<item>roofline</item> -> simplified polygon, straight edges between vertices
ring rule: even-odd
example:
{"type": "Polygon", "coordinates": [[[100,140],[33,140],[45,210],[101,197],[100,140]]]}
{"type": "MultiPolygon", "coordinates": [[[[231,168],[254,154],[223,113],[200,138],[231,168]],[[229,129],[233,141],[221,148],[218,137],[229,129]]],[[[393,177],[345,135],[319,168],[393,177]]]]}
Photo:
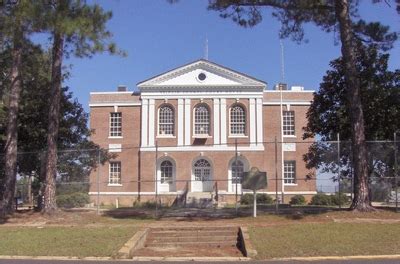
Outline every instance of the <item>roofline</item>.
{"type": "Polygon", "coordinates": [[[267,93],[281,93],[279,92],[286,93],[313,93],[316,91],[314,90],[303,90],[299,91],[291,90],[265,90],[262,92],[267,93]]]}
{"type": "Polygon", "coordinates": [[[232,69],[221,65],[211,61],[203,59],[199,59],[185,64],[166,71],[155,76],[149,78],[136,84],[138,87],[142,84],[152,79],[158,78],[159,77],[170,72],[177,70],[177,69],[186,67],[192,64],[194,64],[198,62],[204,62],[209,63],[215,66],[222,68],[226,70],[231,71],[237,74],[242,75],[248,78],[262,83],[266,86],[267,86],[267,82],[260,80],[249,75],[232,69]]]}
{"type": "Polygon", "coordinates": [[[103,92],[90,92],[90,95],[95,94],[134,94],[134,92],[130,91],[105,91],[103,92]]]}

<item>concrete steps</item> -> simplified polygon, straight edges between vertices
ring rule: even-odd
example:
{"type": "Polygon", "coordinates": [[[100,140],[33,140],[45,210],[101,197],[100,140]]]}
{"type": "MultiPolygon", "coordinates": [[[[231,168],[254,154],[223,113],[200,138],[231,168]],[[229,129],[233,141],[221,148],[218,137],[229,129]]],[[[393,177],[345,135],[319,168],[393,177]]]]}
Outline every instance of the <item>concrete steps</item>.
{"type": "Polygon", "coordinates": [[[189,192],[187,195],[187,200],[186,207],[203,208],[211,208],[213,207],[213,203],[212,194],[209,192],[189,192]]]}
{"type": "Polygon", "coordinates": [[[238,227],[223,226],[223,227],[206,226],[202,227],[169,227],[151,228],[148,234],[143,248],[138,250],[135,254],[137,256],[151,255],[164,256],[200,256],[210,254],[210,256],[243,256],[238,248],[238,227]]]}

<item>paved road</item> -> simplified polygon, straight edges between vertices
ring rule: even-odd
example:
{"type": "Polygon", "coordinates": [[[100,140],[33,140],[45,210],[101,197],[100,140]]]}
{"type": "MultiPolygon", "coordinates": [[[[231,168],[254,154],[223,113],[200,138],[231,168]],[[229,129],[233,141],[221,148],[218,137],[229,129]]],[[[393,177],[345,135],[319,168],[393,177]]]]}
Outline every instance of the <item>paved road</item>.
{"type": "MultiPolygon", "coordinates": [[[[220,262],[222,261],[214,262],[200,262],[203,263],[232,264],[237,264],[252,263],[257,264],[261,263],[274,264],[315,264],[319,263],[324,264],[337,264],[341,263],[350,264],[399,264],[400,260],[398,259],[396,260],[351,260],[343,261],[345,260],[335,261],[305,261],[256,261],[234,262],[220,262]]],[[[73,260],[69,261],[51,260],[8,260],[0,259],[0,264],[111,264],[134,263],[142,263],[144,262],[130,261],[91,261],[73,260]]],[[[144,263],[163,264],[167,263],[170,264],[193,264],[193,261],[181,262],[183,261],[175,262],[165,262],[156,261],[152,262],[146,262],[144,263]]]]}

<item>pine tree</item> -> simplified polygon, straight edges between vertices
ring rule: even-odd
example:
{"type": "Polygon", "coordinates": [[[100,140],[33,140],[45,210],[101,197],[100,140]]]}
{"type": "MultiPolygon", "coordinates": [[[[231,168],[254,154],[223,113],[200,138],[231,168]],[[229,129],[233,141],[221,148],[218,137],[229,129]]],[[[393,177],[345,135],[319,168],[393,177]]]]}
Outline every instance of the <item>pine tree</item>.
{"type": "MultiPolygon", "coordinates": [[[[360,93],[361,89],[357,74],[355,55],[355,38],[363,38],[361,32],[356,31],[354,26],[355,24],[367,26],[365,22],[361,20],[357,22],[352,21],[352,18],[357,18],[357,8],[360,1],[342,0],[211,0],[208,9],[219,11],[223,18],[231,18],[242,27],[253,26],[259,23],[262,19],[261,7],[271,8],[273,16],[278,18],[282,24],[281,32],[280,33],[281,37],[292,37],[293,40],[300,41],[304,38],[303,23],[312,22],[327,32],[339,29],[340,35],[342,56],[345,68],[345,75],[346,91],[348,100],[346,106],[349,110],[349,114],[351,121],[351,132],[352,148],[354,160],[355,188],[355,196],[352,203],[351,208],[358,211],[369,211],[374,210],[369,199],[367,163],[368,154],[366,149],[364,119],[360,93]]],[[[371,37],[366,41],[373,42],[381,42],[383,47],[390,47],[396,36],[392,34],[389,39],[380,39],[380,35],[371,37]]],[[[398,0],[397,9],[400,13],[400,4],[398,0]]],[[[381,2],[376,0],[372,2],[381,2]]]]}
{"type": "Polygon", "coordinates": [[[5,136],[6,140],[4,148],[5,156],[4,160],[5,164],[5,172],[2,189],[0,189],[1,206],[0,211],[3,217],[7,214],[12,213],[14,209],[14,197],[16,180],[17,166],[17,158],[18,148],[17,144],[18,138],[18,121],[19,101],[21,90],[21,61],[23,45],[25,39],[34,29],[39,20],[37,5],[33,2],[25,0],[19,1],[3,1],[0,6],[0,18],[1,24],[0,28],[1,34],[0,36],[2,44],[11,43],[12,47],[12,54],[11,52],[12,62],[9,75],[8,103],[7,105],[8,111],[6,131],[5,136]]]}
{"type": "Polygon", "coordinates": [[[48,119],[47,150],[43,173],[45,178],[44,197],[43,211],[47,213],[52,213],[57,207],[55,197],[56,190],[55,181],[57,165],[57,142],[59,126],[58,116],[59,116],[63,58],[65,54],[72,54],[78,57],[89,57],[98,52],[108,51],[113,54],[118,53],[114,43],[106,42],[112,35],[106,28],[106,23],[111,17],[111,12],[104,12],[100,6],[96,5],[87,5],[85,1],[75,0],[53,0],[47,7],[46,15],[48,19],[47,27],[51,34],[53,39],[52,58],[50,108],[48,119]],[[67,44],[70,49],[66,49],[67,44]]]}

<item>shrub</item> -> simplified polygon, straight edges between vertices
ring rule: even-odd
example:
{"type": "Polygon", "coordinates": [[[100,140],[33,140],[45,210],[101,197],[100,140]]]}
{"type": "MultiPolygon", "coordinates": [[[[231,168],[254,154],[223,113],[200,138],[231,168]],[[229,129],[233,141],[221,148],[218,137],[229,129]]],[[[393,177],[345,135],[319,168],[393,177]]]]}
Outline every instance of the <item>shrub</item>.
{"type": "Polygon", "coordinates": [[[346,194],[342,193],[340,194],[340,198],[338,192],[337,194],[333,195],[329,198],[331,198],[331,204],[334,205],[340,205],[338,204],[343,205],[348,204],[350,200],[348,196],[346,194]]]}
{"type": "Polygon", "coordinates": [[[140,201],[135,200],[133,204],[134,209],[135,208],[139,208],[152,209],[156,208],[156,202],[154,201],[138,202],[140,201]]]}
{"type": "Polygon", "coordinates": [[[289,204],[294,205],[302,205],[306,204],[306,201],[304,196],[302,195],[296,195],[292,197],[291,198],[291,199],[289,203],[289,204]]]}
{"type": "MultiPolygon", "coordinates": [[[[257,204],[273,204],[273,200],[269,195],[265,194],[257,194],[257,204]]],[[[241,196],[240,203],[244,205],[248,205],[253,204],[253,194],[247,193],[241,196]]]]}
{"type": "Polygon", "coordinates": [[[90,202],[89,194],[85,193],[75,192],[75,193],[59,195],[56,198],[57,206],[59,207],[70,208],[79,207],[83,207],[90,202]]]}
{"type": "Polygon", "coordinates": [[[328,206],[332,205],[332,202],[331,197],[325,194],[317,194],[313,196],[311,200],[310,205],[323,205],[328,206]]]}

